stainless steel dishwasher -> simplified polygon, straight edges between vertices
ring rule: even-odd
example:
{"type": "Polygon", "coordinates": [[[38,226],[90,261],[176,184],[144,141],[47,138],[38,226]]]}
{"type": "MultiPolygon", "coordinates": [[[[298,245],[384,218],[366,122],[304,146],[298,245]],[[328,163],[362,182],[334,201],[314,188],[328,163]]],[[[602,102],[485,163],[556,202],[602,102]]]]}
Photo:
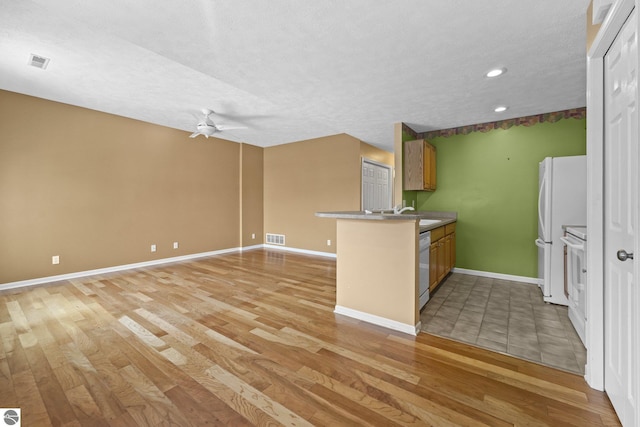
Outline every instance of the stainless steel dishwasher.
{"type": "Polygon", "coordinates": [[[420,232],[419,239],[419,309],[422,309],[429,299],[429,269],[430,259],[431,231],[420,232]]]}

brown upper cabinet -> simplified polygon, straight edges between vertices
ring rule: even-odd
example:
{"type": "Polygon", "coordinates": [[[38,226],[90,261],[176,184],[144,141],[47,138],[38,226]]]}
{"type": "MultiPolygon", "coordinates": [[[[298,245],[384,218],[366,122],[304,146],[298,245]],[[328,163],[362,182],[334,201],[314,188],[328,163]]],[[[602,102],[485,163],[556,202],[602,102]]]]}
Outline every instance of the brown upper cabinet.
{"type": "Polygon", "coordinates": [[[420,140],[404,141],[404,190],[418,190],[435,191],[436,187],[436,148],[425,140],[419,139],[420,140]]]}

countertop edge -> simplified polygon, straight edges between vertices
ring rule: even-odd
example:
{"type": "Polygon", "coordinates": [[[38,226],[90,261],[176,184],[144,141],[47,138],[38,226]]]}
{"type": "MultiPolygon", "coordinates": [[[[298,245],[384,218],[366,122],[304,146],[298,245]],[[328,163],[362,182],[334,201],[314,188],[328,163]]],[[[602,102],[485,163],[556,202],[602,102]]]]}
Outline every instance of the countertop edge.
{"type": "Polygon", "coordinates": [[[352,220],[392,221],[418,221],[422,219],[435,219],[441,222],[418,227],[420,232],[426,232],[457,221],[457,212],[418,211],[414,213],[392,214],[373,213],[367,214],[361,211],[344,211],[342,212],[316,212],[314,216],[325,218],[330,218],[352,220]]]}
{"type": "MultiPolygon", "coordinates": [[[[431,224],[426,226],[419,226],[419,232],[422,233],[428,231],[453,223],[457,222],[457,218],[448,218],[446,219],[442,219],[441,222],[435,224],[431,224]]],[[[429,218],[432,219],[441,219],[439,218],[429,218]]]]}

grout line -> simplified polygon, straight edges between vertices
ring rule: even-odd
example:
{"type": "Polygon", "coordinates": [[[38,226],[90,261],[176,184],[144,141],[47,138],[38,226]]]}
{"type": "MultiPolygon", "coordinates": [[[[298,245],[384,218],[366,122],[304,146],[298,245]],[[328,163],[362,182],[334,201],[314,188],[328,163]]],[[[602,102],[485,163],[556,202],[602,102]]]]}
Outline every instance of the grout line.
{"type": "MultiPolygon", "coordinates": [[[[453,274],[446,280],[455,279],[451,282],[442,284],[439,292],[445,291],[449,292],[439,302],[438,309],[431,315],[431,319],[435,318],[449,298],[462,295],[466,296],[453,322],[453,331],[460,320],[460,316],[473,293],[475,286],[489,287],[488,295],[484,302],[484,309],[478,330],[472,342],[470,336],[460,341],[477,345],[488,312],[489,303],[496,300],[507,307],[505,354],[543,364],[576,373],[581,373],[567,367],[570,363],[563,366],[551,365],[547,359],[560,357],[550,352],[543,352],[540,334],[544,334],[539,328],[538,323],[544,324],[545,320],[557,320],[538,317],[536,308],[550,306],[542,302],[541,294],[539,302],[533,290],[524,288],[520,291],[512,286],[531,286],[520,283],[510,283],[506,280],[493,278],[489,283],[485,278],[478,277],[472,281],[458,281],[453,274]],[[511,332],[515,332],[513,328],[513,315],[520,299],[531,309],[529,313],[533,318],[532,330],[536,337],[536,349],[529,349],[537,353],[539,360],[528,359],[508,351],[510,346],[516,346],[509,337],[511,332]]],[[[555,306],[554,312],[561,325],[563,337],[558,337],[554,335],[548,334],[565,342],[560,348],[573,356],[567,356],[566,362],[574,362],[575,366],[581,367],[579,360],[586,360],[586,356],[578,353],[570,336],[571,330],[567,330],[571,326],[568,320],[563,322],[562,317],[567,314],[562,307],[555,306]]],[[[440,335],[453,339],[457,339],[449,333],[440,335]]],[[[491,347],[479,346],[491,350],[491,347]]],[[[428,320],[422,324],[427,325],[428,320]]],[[[539,291],[536,287],[535,291],[539,291]]]]}

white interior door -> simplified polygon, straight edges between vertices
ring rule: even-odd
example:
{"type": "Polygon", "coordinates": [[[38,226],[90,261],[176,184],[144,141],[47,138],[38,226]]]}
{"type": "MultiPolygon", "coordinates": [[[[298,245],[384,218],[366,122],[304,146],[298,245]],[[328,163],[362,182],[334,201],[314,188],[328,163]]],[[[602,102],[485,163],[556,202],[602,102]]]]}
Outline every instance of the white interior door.
{"type": "Polygon", "coordinates": [[[369,210],[392,209],[392,204],[391,166],[380,164],[363,158],[362,165],[362,210],[369,210]]]}
{"type": "Polygon", "coordinates": [[[637,85],[638,59],[637,15],[634,9],[604,58],[604,107],[605,111],[604,178],[605,203],[604,208],[604,263],[605,389],[623,425],[638,426],[638,398],[640,354],[639,350],[638,305],[640,292],[635,279],[637,272],[637,261],[626,257],[618,251],[635,252],[637,239],[634,235],[638,222],[638,89],[637,85]]]}

